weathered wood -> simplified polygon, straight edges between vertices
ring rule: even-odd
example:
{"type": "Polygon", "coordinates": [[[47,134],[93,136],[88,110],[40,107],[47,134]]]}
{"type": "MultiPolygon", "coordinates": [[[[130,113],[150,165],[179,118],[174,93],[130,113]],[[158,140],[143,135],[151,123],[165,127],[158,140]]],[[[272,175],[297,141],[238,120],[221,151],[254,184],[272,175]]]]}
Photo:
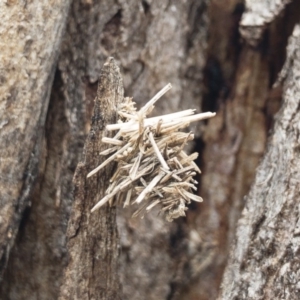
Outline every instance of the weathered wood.
{"type": "Polygon", "coordinates": [[[240,24],[240,28],[241,34],[246,41],[252,46],[256,46],[261,39],[264,31],[267,25],[271,23],[284,9],[287,4],[291,2],[291,0],[259,0],[261,1],[253,0],[246,0],[246,11],[243,15],[240,24]]]}
{"type": "Polygon", "coordinates": [[[299,257],[299,191],[300,173],[299,169],[300,161],[299,151],[300,97],[299,77],[300,73],[300,57],[299,53],[300,41],[300,26],[297,25],[289,42],[288,55],[287,61],[289,65],[284,87],[283,106],[277,116],[273,135],[269,140],[267,152],[257,171],[255,181],[247,198],[244,210],[238,224],[236,238],[224,277],[220,299],[299,299],[300,266],[299,257]]]}
{"type": "Polygon", "coordinates": [[[33,185],[38,173],[38,163],[42,147],[43,131],[50,92],[62,34],[65,24],[70,1],[50,0],[24,2],[7,0],[0,3],[0,84],[0,127],[1,131],[0,140],[0,255],[0,276],[6,266],[10,251],[16,236],[22,215],[25,208],[30,205],[30,199],[33,185]]]}
{"type": "Polygon", "coordinates": [[[210,1],[208,15],[206,1],[108,1],[74,0],[72,4],[68,20],[67,31],[64,37],[47,119],[46,131],[38,181],[31,199],[32,205],[25,213],[15,245],[12,250],[6,274],[0,288],[0,298],[21,299],[56,299],[61,281],[62,270],[66,262],[65,233],[72,203],[72,177],[81,154],[84,140],[90,128],[89,123],[100,70],[107,56],[114,54],[122,71],[126,93],[141,105],[151,97],[154,92],[170,81],[174,87],[161,102],[155,113],[173,112],[179,109],[194,108],[200,111],[203,89],[206,109],[218,111],[218,119],[208,124],[204,140],[200,140],[203,124],[194,127],[201,156],[203,170],[200,195],[204,195],[204,203],[191,208],[186,218],[167,225],[161,217],[152,212],[143,219],[132,219],[130,210],[121,210],[118,217],[121,239],[121,278],[124,292],[123,299],[215,299],[238,215],[243,204],[243,195],[247,192],[264,145],[267,130],[281,94],[280,89],[269,93],[270,86],[284,57],[285,30],[291,18],[287,14],[287,19],[274,27],[272,21],[262,46],[255,49],[249,49],[241,40],[238,30],[238,24],[243,9],[242,0],[210,1]],[[207,52],[207,63],[205,53],[208,20],[211,24],[207,52]],[[202,85],[203,77],[207,83],[204,89],[202,85]]]}
{"type": "MultiPolygon", "coordinates": [[[[209,28],[208,57],[205,73],[206,92],[204,96],[203,108],[217,110],[217,114],[215,118],[209,121],[202,137],[201,171],[199,195],[203,196],[204,201],[190,213],[190,242],[192,246],[188,263],[190,274],[190,283],[182,294],[180,299],[216,299],[224,268],[226,263],[230,245],[234,235],[236,223],[243,205],[243,198],[248,192],[254,177],[256,167],[263,154],[268,130],[267,125],[271,117],[264,113],[267,109],[269,101],[268,96],[270,89],[270,63],[264,56],[264,51],[270,47],[267,43],[262,51],[252,49],[246,44],[241,44],[238,32],[238,26],[243,7],[239,1],[214,1],[210,2],[209,18],[212,24],[209,28]]],[[[272,103],[277,103],[278,99],[272,99],[272,103]]],[[[274,36],[269,36],[272,41],[274,36]]]]}
{"type": "MultiPolygon", "coordinates": [[[[39,174],[31,196],[31,206],[25,210],[14,246],[11,250],[9,261],[0,286],[0,299],[11,299],[18,300],[27,299],[38,300],[57,299],[64,268],[66,264],[66,230],[73,198],[73,190],[72,179],[78,162],[79,150],[82,154],[84,139],[75,133],[82,131],[82,125],[78,121],[77,126],[78,131],[71,131],[66,115],[68,111],[63,100],[61,76],[56,72],[53,86],[48,109],[43,144],[43,149],[39,164],[39,174]]],[[[79,109],[74,104],[73,109],[79,109]]]]}
{"type": "Polygon", "coordinates": [[[61,289],[60,299],[121,299],[119,287],[118,268],[118,240],[115,208],[107,206],[93,213],[89,210],[103,197],[114,168],[113,164],[106,166],[102,171],[90,178],[86,178],[88,173],[103,161],[103,157],[98,154],[107,148],[107,144],[101,142],[102,136],[105,130],[105,126],[116,121],[117,106],[123,99],[123,84],[119,69],[113,58],[109,58],[102,68],[92,119],[92,124],[84,149],[83,161],[78,164],[73,180],[75,188],[73,205],[67,233],[68,242],[67,247],[69,259],[61,289]]]}
{"type": "MultiPolygon", "coordinates": [[[[154,114],[171,112],[187,108],[197,108],[200,113],[202,69],[205,63],[204,53],[206,45],[207,8],[206,1],[171,2],[166,0],[153,2],[132,0],[127,2],[97,1],[74,1],[72,7],[61,59],[59,65],[62,75],[66,106],[69,110],[67,117],[73,133],[76,129],[77,119],[81,125],[82,115],[90,114],[88,104],[81,112],[80,96],[84,94],[84,84],[88,93],[92,91],[101,66],[106,56],[113,53],[120,66],[127,96],[133,96],[139,106],[150,99],[154,93],[170,81],[174,87],[156,107],[154,114]],[[80,82],[83,77],[84,83],[80,82]]],[[[124,299],[162,299],[175,296],[183,284],[181,279],[188,253],[186,247],[189,234],[183,220],[172,224],[167,224],[154,213],[148,215],[143,219],[131,219],[132,211],[123,209],[118,216],[121,238],[121,278],[123,285],[124,299]]],[[[194,128],[197,135],[201,132],[197,124],[194,128]]]]}
{"type": "Polygon", "coordinates": [[[192,279],[187,287],[182,293],[181,299],[216,299],[230,248],[235,234],[236,224],[244,205],[244,198],[248,193],[255,176],[256,169],[264,153],[268,132],[273,126],[273,117],[280,107],[282,88],[280,84],[277,88],[272,86],[279,73],[285,58],[286,46],[286,39],[294,23],[293,16],[299,14],[299,8],[289,6],[282,16],[269,25],[262,44],[258,48],[250,47],[247,43],[242,42],[238,30],[239,21],[243,8],[240,1],[214,1],[210,2],[209,18],[211,25],[209,29],[208,56],[205,78],[207,89],[203,104],[205,108],[215,106],[217,110],[217,116],[208,123],[203,136],[204,148],[201,157],[201,183],[199,193],[204,200],[189,217],[189,229],[195,237],[193,250],[188,260],[192,279]]]}

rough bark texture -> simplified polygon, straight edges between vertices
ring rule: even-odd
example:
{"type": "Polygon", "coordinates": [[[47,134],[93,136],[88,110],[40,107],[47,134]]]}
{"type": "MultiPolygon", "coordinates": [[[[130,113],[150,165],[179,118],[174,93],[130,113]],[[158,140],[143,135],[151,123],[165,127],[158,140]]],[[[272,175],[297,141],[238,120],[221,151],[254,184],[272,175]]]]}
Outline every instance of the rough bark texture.
{"type": "Polygon", "coordinates": [[[299,53],[300,41],[300,26],[297,24],[289,43],[287,65],[288,70],[284,87],[283,106],[277,116],[273,135],[268,142],[268,149],[257,171],[254,183],[246,200],[246,204],[238,224],[236,238],[223,282],[223,288],[220,299],[299,299],[300,293],[299,230],[300,226],[299,219],[299,190],[300,174],[299,170],[300,158],[299,154],[300,94],[299,78],[300,70],[300,57],[299,53]]]}
{"type": "Polygon", "coordinates": [[[205,70],[205,91],[203,99],[203,110],[217,110],[217,116],[208,123],[202,141],[203,146],[200,165],[203,172],[199,192],[205,199],[204,203],[195,208],[194,212],[189,216],[189,231],[197,237],[198,243],[194,244],[193,254],[188,260],[191,282],[183,292],[181,298],[186,299],[216,299],[224,268],[226,263],[230,245],[234,236],[236,223],[244,204],[243,198],[247,194],[254,177],[256,168],[265,148],[267,133],[272,124],[272,117],[280,105],[281,93],[281,87],[272,88],[273,83],[284,61],[286,41],[283,37],[289,34],[291,25],[294,21],[290,10],[269,27],[262,43],[256,48],[251,47],[247,44],[241,44],[238,26],[243,10],[242,1],[212,1],[209,10],[210,27],[207,54],[207,64],[205,70]],[[283,36],[277,32],[288,32],[283,36]]]}
{"type": "Polygon", "coordinates": [[[101,72],[92,120],[92,125],[84,149],[83,161],[79,163],[76,169],[73,182],[75,187],[73,204],[67,232],[69,260],[62,285],[60,299],[121,299],[118,275],[118,241],[115,208],[107,206],[103,209],[93,213],[89,211],[103,196],[113,172],[114,165],[109,165],[92,177],[87,179],[87,174],[106,159],[98,155],[109,146],[101,142],[107,124],[116,123],[117,107],[123,100],[124,96],[123,84],[119,69],[113,58],[109,58],[105,64],[101,72]]]}
{"type": "MultiPolygon", "coordinates": [[[[255,12],[261,18],[265,18],[259,28],[253,23],[238,27],[245,7],[242,0],[143,1],[123,0],[107,1],[73,0],[69,14],[66,32],[60,47],[60,56],[54,79],[46,122],[44,118],[33,127],[36,132],[45,128],[45,134],[40,144],[31,139],[22,142],[22,150],[27,156],[27,141],[43,150],[37,157],[39,175],[29,196],[32,206],[14,216],[22,220],[0,288],[0,299],[57,299],[63,278],[63,269],[67,264],[66,231],[73,198],[73,188],[72,179],[77,165],[81,158],[85,138],[89,131],[93,105],[101,67],[108,56],[114,56],[121,70],[126,96],[133,96],[140,106],[169,81],[174,87],[159,102],[155,113],[165,113],[187,108],[217,111],[219,116],[206,124],[197,124],[192,128],[198,137],[193,147],[200,152],[199,164],[203,172],[200,178],[199,193],[204,199],[204,203],[191,206],[187,217],[168,224],[153,212],[142,220],[131,218],[131,210],[119,210],[117,218],[121,240],[120,247],[121,252],[119,276],[123,287],[123,299],[216,299],[238,217],[244,204],[243,198],[247,193],[255,174],[255,169],[265,148],[267,133],[272,125],[272,117],[279,107],[282,91],[281,85],[273,90],[272,86],[284,61],[286,43],[300,12],[298,1],[285,6],[286,1],[246,1],[247,13],[255,12]],[[254,7],[259,4],[273,16],[267,19],[254,7]],[[274,2],[280,4],[276,6],[267,5],[274,2]],[[259,35],[253,33],[257,28],[259,35]],[[247,42],[241,40],[242,35],[247,42]]],[[[74,264],[80,253],[80,248],[71,238],[68,250],[76,255],[68,266],[61,297],[66,298],[75,292],[77,281],[70,279],[82,275],[74,264]]],[[[45,98],[40,97],[40,102],[33,102],[31,121],[39,117],[36,109],[47,109],[43,102],[45,98]]],[[[84,222],[88,222],[85,210],[89,204],[76,201],[84,222]]],[[[78,168],[76,183],[89,170],[78,168]]],[[[50,44],[50,39],[40,37],[39,41],[46,45],[50,44]]],[[[78,290],[83,293],[88,275],[78,290]]],[[[56,65],[50,60],[42,60],[47,66],[51,61],[53,71],[56,65]]],[[[87,260],[83,267],[89,269],[91,260],[87,260]]],[[[99,249],[95,245],[85,244],[90,249],[99,249]]],[[[62,18],[56,21],[59,29],[63,22],[62,18]]],[[[19,161],[23,163],[23,153],[19,152],[19,161]]],[[[94,288],[96,277],[89,279],[94,288]]],[[[102,232],[91,231],[102,238],[102,232]]],[[[81,231],[76,239],[83,240],[81,231]]],[[[106,284],[105,280],[100,284],[105,290],[106,284]]],[[[91,227],[85,223],[81,230],[91,227]]],[[[92,215],[89,222],[97,222],[92,215]]],[[[59,45],[58,38],[53,45],[59,45]]],[[[100,226],[105,226],[99,218],[100,226]]],[[[25,182],[24,187],[32,186],[25,182]]],[[[77,200],[79,190],[76,186],[77,200]]]]}
{"type": "Polygon", "coordinates": [[[264,31],[267,25],[273,21],[283,10],[287,4],[291,2],[291,0],[264,0],[260,1],[252,0],[246,0],[246,11],[243,15],[241,22],[241,31],[242,35],[247,41],[247,42],[253,46],[256,46],[261,39],[264,31]]]}
{"type": "Polygon", "coordinates": [[[0,17],[1,21],[0,34],[0,108],[1,114],[0,123],[1,133],[0,142],[1,146],[0,151],[0,232],[0,277],[8,261],[9,254],[17,233],[24,210],[31,203],[30,196],[35,180],[38,174],[38,164],[42,147],[42,140],[48,104],[62,32],[65,25],[69,5],[69,1],[33,1],[29,3],[21,1],[0,1],[0,17]]]}

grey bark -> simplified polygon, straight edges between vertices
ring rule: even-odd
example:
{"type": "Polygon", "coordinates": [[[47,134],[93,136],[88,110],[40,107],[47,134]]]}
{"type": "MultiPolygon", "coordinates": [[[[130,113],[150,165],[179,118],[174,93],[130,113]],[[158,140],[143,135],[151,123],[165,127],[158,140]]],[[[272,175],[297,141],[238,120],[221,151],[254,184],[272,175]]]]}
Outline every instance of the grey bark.
{"type": "Polygon", "coordinates": [[[1,113],[0,124],[1,131],[0,142],[1,146],[0,151],[0,241],[0,277],[6,266],[22,217],[25,208],[31,204],[30,197],[35,180],[38,175],[38,165],[43,146],[42,142],[44,126],[55,67],[62,34],[66,21],[70,1],[46,1],[30,1],[30,3],[19,1],[0,1],[0,17],[1,21],[0,36],[1,41],[0,46],[0,109],[1,113]]]}
{"type": "Polygon", "coordinates": [[[300,64],[299,48],[300,44],[300,26],[296,25],[289,42],[287,63],[284,69],[287,73],[284,85],[283,106],[277,116],[273,134],[269,140],[268,149],[257,171],[254,183],[246,200],[246,204],[239,221],[235,240],[222,285],[222,292],[219,299],[299,299],[300,295],[299,282],[300,282],[299,261],[299,190],[300,174],[299,170],[300,158],[299,154],[300,94],[299,80],[300,64]]]}
{"type": "MultiPolygon", "coordinates": [[[[66,32],[63,39],[58,67],[56,73],[46,125],[45,148],[40,164],[41,175],[31,199],[34,204],[28,211],[21,228],[2,286],[2,295],[22,299],[25,290],[29,298],[41,299],[56,298],[62,278],[62,270],[66,264],[65,231],[72,201],[72,178],[82,151],[82,145],[89,128],[92,107],[97,85],[100,69],[108,55],[114,55],[121,69],[127,96],[133,96],[139,105],[146,101],[167,82],[172,82],[174,87],[159,104],[160,108],[155,112],[162,113],[190,107],[200,108],[202,71],[205,62],[204,53],[206,45],[206,1],[178,2],[161,1],[143,2],[104,1],[100,2],[88,1],[73,1],[70,11],[66,32]],[[33,275],[29,278],[19,280],[17,274],[25,274],[24,269],[33,275]],[[49,286],[48,282],[55,283],[49,286]]],[[[165,224],[154,215],[147,216],[147,221],[139,220],[135,227],[131,226],[130,212],[126,211],[123,218],[120,213],[119,224],[125,224],[121,231],[122,237],[121,267],[124,271],[122,277],[124,288],[124,297],[142,297],[164,298],[177,292],[177,283],[181,285],[181,276],[186,258],[185,226],[181,224],[165,224]],[[177,239],[177,232],[182,233],[182,239],[177,239]],[[151,250],[157,254],[152,256],[151,250]],[[141,272],[143,280],[139,280],[141,272]],[[150,223],[152,229],[148,231],[150,223]]]]}
{"type": "Polygon", "coordinates": [[[73,183],[75,187],[73,204],[67,232],[69,261],[65,270],[65,274],[61,289],[60,299],[121,299],[120,292],[118,269],[118,240],[116,222],[116,213],[115,208],[107,206],[103,209],[91,214],[90,210],[103,196],[108,186],[109,180],[113,174],[114,164],[110,164],[91,178],[86,179],[88,173],[103,162],[106,158],[98,154],[109,147],[101,142],[102,136],[112,136],[112,133],[108,134],[105,129],[105,125],[117,122],[117,107],[123,101],[124,95],[123,84],[119,69],[113,58],[109,58],[102,68],[92,118],[91,128],[86,141],[82,161],[78,165],[75,172],[73,183]]]}
{"type": "Polygon", "coordinates": [[[246,0],[246,10],[242,17],[240,25],[241,34],[249,44],[253,46],[257,46],[260,41],[265,30],[268,25],[277,18],[280,13],[284,10],[285,6],[291,2],[291,0],[264,0],[260,1],[252,0],[246,0]]]}
{"type": "MultiPolygon", "coordinates": [[[[77,269],[75,264],[67,265],[66,230],[73,199],[73,188],[72,179],[77,165],[81,158],[84,141],[90,129],[90,123],[100,70],[107,57],[111,55],[115,56],[123,77],[126,96],[133,96],[140,106],[169,81],[175,86],[159,103],[156,113],[163,113],[188,108],[195,108],[200,111],[202,107],[218,111],[218,117],[207,124],[206,131],[203,124],[192,128],[197,134],[196,148],[201,152],[199,163],[203,171],[199,192],[205,202],[191,208],[186,218],[167,225],[155,212],[142,219],[130,219],[132,213],[128,210],[118,212],[118,223],[121,241],[120,269],[119,274],[123,287],[123,299],[216,299],[230,244],[234,235],[236,221],[244,204],[243,197],[247,193],[265,146],[267,133],[280,101],[281,87],[274,89],[270,87],[283,63],[286,38],[290,33],[289,27],[295,23],[294,15],[299,11],[298,6],[280,5],[276,7],[272,19],[267,20],[253,48],[241,42],[238,25],[243,8],[242,0],[211,0],[208,7],[206,1],[108,1],[74,0],[71,6],[66,29],[60,49],[60,57],[56,70],[46,122],[37,123],[38,128],[46,129],[38,162],[39,175],[29,196],[31,205],[23,214],[17,214],[22,220],[0,288],[0,299],[57,299],[63,277],[63,268],[68,265],[67,277],[83,275],[70,272],[77,269]]],[[[75,293],[70,280],[62,287],[62,297],[68,297],[67,285],[71,287],[70,292],[75,293]]],[[[80,247],[73,245],[70,239],[68,251],[76,253],[80,254],[80,247]]],[[[90,225],[86,223],[81,230],[87,231],[90,225]]],[[[251,0],[246,5],[251,10],[251,0]]],[[[41,37],[41,47],[46,40],[41,37]]]]}

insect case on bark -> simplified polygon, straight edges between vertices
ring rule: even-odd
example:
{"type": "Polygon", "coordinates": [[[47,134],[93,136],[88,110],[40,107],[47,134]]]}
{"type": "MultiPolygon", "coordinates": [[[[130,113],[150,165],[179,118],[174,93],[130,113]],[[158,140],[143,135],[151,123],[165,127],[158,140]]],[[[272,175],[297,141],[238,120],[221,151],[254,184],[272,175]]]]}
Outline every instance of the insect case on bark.
{"type": "Polygon", "coordinates": [[[200,170],[194,161],[199,153],[186,154],[184,146],[195,137],[192,132],[186,133],[178,130],[188,127],[191,122],[207,119],[216,115],[210,112],[195,114],[195,109],[190,109],[156,117],[146,118],[152,112],[155,103],[172,87],[169,83],[137,112],[132,98],[125,98],[123,103],[117,109],[119,119],[117,124],[106,125],[106,131],[118,131],[113,138],[103,136],[102,141],[112,146],[99,154],[111,156],[86,176],[90,177],[113,161],[117,162],[117,168],[111,179],[104,197],[92,208],[92,212],[103,206],[106,202],[113,202],[122,203],[124,207],[135,204],[139,205],[133,216],[142,216],[156,206],[160,205],[161,211],[169,222],[181,216],[185,216],[186,206],[191,200],[202,202],[202,198],[192,192],[197,190],[196,186],[197,182],[194,177],[200,170]]]}

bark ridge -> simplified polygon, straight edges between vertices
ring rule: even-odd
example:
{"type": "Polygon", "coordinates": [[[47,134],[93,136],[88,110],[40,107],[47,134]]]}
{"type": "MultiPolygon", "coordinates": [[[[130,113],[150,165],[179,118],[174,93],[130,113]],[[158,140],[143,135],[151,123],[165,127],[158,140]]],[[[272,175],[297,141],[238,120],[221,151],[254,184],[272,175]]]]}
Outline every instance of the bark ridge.
{"type": "Polygon", "coordinates": [[[107,125],[116,121],[116,107],[123,99],[123,85],[119,69],[114,59],[110,57],[106,62],[101,72],[92,119],[91,129],[86,141],[82,162],[78,164],[73,181],[75,187],[74,194],[74,201],[67,231],[69,261],[61,289],[60,299],[119,299],[118,262],[118,237],[116,225],[116,212],[114,207],[106,206],[96,212],[92,213],[90,211],[94,204],[103,196],[112,173],[114,166],[110,164],[100,172],[87,180],[86,175],[104,160],[98,154],[108,147],[100,141],[107,125]]]}
{"type": "Polygon", "coordinates": [[[300,26],[297,25],[289,42],[288,53],[288,63],[292,59],[291,67],[287,74],[284,90],[284,101],[283,106],[277,116],[273,134],[269,141],[268,149],[257,171],[255,181],[247,198],[245,207],[238,223],[236,238],[224,277],[220,299],[299,299],[300,265],[299,255],[300,247],[300,240],[299,236],[300,230],[299,215],[300,207],[299,203],[300,173],[299,169],[300,159],[299,151],[300,111],[300,87],[299,83],[300,69],[300,57],[299,53],[300,39],[300,26]]]}

